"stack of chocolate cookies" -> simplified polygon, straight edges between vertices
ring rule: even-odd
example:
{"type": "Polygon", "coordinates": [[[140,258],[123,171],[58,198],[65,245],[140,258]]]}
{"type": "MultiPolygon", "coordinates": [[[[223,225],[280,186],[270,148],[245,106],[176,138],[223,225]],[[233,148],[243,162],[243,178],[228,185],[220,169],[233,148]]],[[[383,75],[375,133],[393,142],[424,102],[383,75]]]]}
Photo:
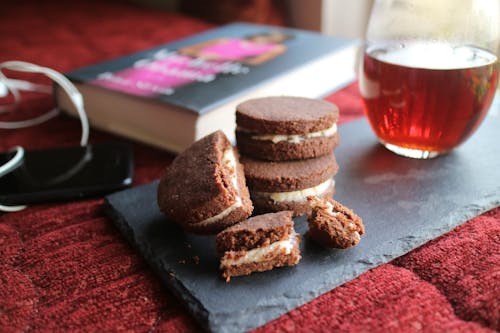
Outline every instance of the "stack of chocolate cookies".
{"type": "Polygon", "coordinates": [[[228,139],[221,131],[217,131],[199,140],[177,156],[166,169],[158,187],[158,206],[172,221],[180,225],[186,232],[212,235],[216,234],[216,248],[221,255],[220,268],[224,279],[229,282],[231,277],[269,270],[278,267],[297,265],[300,260],[300,235],[295,231],[292,217],[308,213],[309,237],[328,248],[346,248],[357,245],[364,230],[361,219],[353,212],[332,199],[335,189],[333,177],[339,170],[333,152],[339,141],[336,124],[339,114],[337,106],[322,100],[282,96],[249,100],[237,106],[236,115],[236,134],[238,149],[233,148],[228,139]]]}
{"type": "Polygon", "coordinates": [[[335,193],[335,183],[333,177],[339,169],[332,151],[340,142],[336,124],[339,114],[338,109],[335,105],[323,100],[295,97],[281,96],[252,99],[238,105],[236,111],[236,136],[238,149],[241,154],[241,162],[244,166],[245,175],[256,213],[262,213],[289,210],[296,216],[309,213],[311,208],[307,200],[307,196],[330,197],[335,193]]]}

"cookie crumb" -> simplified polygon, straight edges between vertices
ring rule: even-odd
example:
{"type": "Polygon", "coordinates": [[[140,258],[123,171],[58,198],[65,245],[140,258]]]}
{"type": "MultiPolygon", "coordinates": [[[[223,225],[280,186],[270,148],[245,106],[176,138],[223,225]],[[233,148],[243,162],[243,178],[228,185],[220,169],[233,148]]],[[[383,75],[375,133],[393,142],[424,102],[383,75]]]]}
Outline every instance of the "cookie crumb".
{"type": "Polygon", "coordinates": [[[194,264],[198,265],[200,260],[198,256],[194,256],[192,257],[194,264]]]}
{"type": "Polygon", "coordinates": [[[309,227],[308,236],[322,245],[329,248],[347,249],[358,244],[365,231],[362,219],[351,210],[338,202],[330,198],[326,199],[319,198],[315,196],[311,196],[307,198],[312,210],[307,219],[309,227]]]}

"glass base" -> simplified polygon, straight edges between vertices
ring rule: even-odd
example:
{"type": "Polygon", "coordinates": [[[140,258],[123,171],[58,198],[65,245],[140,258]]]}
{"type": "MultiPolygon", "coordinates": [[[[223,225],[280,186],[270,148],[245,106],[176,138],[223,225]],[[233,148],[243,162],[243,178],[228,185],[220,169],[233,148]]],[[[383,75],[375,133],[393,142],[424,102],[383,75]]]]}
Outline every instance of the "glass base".
{"type": "Polygon", "coordinates": [[[412,158],[419,159],[431,159],[446,153],[446,152],[433,151],[429,151],[416,149],[406,148],[398,146],[383,142],[381,142],[387,149],[399,155],[412,158]]]}

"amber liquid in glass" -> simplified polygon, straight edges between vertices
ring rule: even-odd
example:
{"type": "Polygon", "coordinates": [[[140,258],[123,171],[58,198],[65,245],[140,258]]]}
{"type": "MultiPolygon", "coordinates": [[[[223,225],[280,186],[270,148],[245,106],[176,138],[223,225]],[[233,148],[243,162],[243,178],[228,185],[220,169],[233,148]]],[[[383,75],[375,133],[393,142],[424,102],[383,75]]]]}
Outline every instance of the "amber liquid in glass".
{"type": "Polygon", "coordinates": [[[359,81],[361,93],[363,97],[365,112],[374,131],[383,143],[416,150],[439,152],[447,152],[461,143],[474,132],[485,116],[494,96],[498,78],[497,56],[484,50],[470,47],[454,47],[444,44],[415,42],[405,44],[373,46],[367,48],[363,61],[359,81]]]}

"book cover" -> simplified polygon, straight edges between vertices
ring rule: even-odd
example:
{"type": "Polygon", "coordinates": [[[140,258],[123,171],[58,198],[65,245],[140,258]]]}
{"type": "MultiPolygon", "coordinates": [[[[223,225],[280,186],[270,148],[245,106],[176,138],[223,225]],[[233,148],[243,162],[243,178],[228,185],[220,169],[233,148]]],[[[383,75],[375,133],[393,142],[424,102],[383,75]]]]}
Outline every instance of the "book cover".
{"type": "MultiPolygon", "coordinates": [[[[115,100],[119,95],[132,96],[140,101],[174,107],[195,115],[193,128],[187,130],[194,139],[182,138],[191,141],[220,128],[232,139],[230,121],[212,122],[219,117],[202,117],[207,114],[229,105],[227,118],[233,118],[235,103],[249,97],[256,97],[254,92],[261,88],[257,95],[290,94],[311,97],[319,97],[353,80],[355,55],[358,43],[354,40],[329,37],[316,33],[294,29],[241,23],[234,23],[177,41],[73,71],[65,75],[79,87],[83,85],[92,86],[101,92],[106,91],[114,95],[115,100]],[[349,52],[349,63],[339,59],[339,68],[329,67],[326,59],[344,50],[349,52]],[[199,124],[204,118],[211,119],[212,124],[199,124]],[[319,64],[312,69],[311,64],[319,64]],[[325,63],[318,67],[320,62],[325,63]]],[[[90,122],[99,127],[176,151],[188,145],[161,144],[158,139],[150,140],[136,133],[132,127],[122,131],[123,124],[103,125],[99,115],[93,110],[88,110],[90,122]]],[[[87,103],[91,96],[87,93],[83,93],[86,105],[95,105],[95,102],[87,103]]],[[[144,109],[137,112],[137,117],[145,117],[144,109]]],[[[129,116],[129,126],[133,126],[129,116]]],[[[120,118],[114,119],[119,124],[120,118]]],[[[105,103],[109,109],[110,103],[105,103]]]]}

